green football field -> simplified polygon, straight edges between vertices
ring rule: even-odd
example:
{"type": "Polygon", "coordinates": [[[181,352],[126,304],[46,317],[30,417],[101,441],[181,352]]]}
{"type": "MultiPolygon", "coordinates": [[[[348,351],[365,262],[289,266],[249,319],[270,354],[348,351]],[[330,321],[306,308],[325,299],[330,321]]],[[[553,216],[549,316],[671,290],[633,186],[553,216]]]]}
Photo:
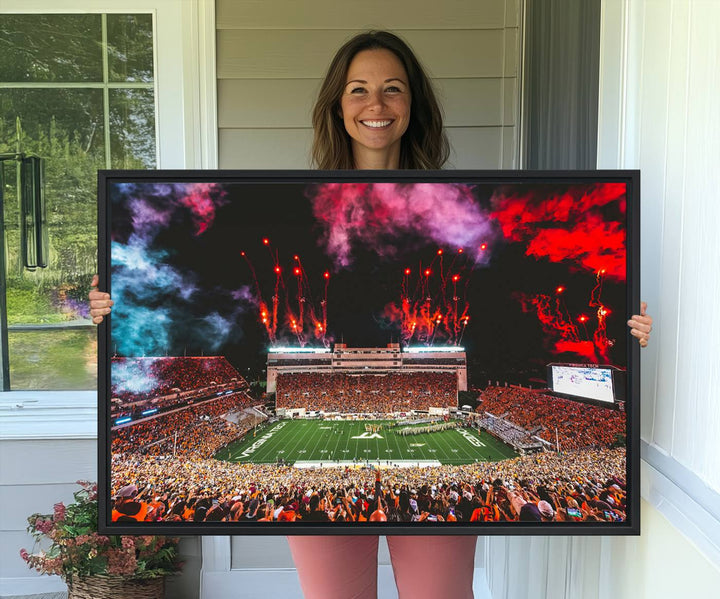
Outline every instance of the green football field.
{"type": "Polygon", "coordinates": [[[236,462],[263,463],[275,463],[282,459],[287,463],[312,466],[337,462],[347,464],[356,461],[386,464],[400,463],[425,465],[440,464],[465,464],[480,461],[499,461],[517,456],[512,449],[484,432],[463,428],[425,434],[402,436],[392,431],[392,421],[373,422],[384,426],[376,433],[366,432],[367,421],[281,420],[249,433],[244,439],[230,444],[215,455],[217,459],[236,462]]]}

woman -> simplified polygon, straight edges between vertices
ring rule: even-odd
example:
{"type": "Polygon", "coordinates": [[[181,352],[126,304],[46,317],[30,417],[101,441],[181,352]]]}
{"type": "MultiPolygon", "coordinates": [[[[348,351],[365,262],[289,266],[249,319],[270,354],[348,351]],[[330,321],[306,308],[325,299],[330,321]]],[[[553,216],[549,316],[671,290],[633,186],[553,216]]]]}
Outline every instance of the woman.
{"type": "MultiPolygon", "coordinates": [[[[442,128],[442,116],[429,79],[409,47],[395,35],[383,31],[358,34],[339,49],[330,65],[321,88],[313,113],[314,139],[312,149],[313,162],[319,169],[440,169],[449,156],[448,143],[442,128]]],[[[365,599],[377,596],[377,536],[290,536],[289,542],[305,596],[310,599],[341,596],[365,599]]],[[[447,596],[457,599],[471,598],[476,536],[394,537],[390,536],[388,542],[399,596],[431,599],[447,596]]],[[[94,290],[90,293],[92,322],[99,323],[110,311],[112,301],[108,294],[94,290]]],[[[646,315],[644,302],[640,314],[628,321],[632,333],[645,346],[653,320],[646,315]]]]}

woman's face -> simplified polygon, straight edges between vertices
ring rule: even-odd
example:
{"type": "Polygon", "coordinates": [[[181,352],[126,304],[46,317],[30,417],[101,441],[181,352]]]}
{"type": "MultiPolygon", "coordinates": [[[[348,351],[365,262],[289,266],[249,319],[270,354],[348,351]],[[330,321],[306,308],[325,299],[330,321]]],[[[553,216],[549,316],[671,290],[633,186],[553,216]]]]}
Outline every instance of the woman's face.
{"type": "Polygon", "coordinates": [[[391,51],[382,49],[360,51],[350,63],[340,104],[345,128],[352,140],[353,155],[356,163],[363,162],[365,158],[373,157],[374,161],[381,160],[397,162],[392,167],[397,168],[399,161],[401,139],[409,124],[411,105],[411,95],[408,78],[402,63],[391,51]]]}

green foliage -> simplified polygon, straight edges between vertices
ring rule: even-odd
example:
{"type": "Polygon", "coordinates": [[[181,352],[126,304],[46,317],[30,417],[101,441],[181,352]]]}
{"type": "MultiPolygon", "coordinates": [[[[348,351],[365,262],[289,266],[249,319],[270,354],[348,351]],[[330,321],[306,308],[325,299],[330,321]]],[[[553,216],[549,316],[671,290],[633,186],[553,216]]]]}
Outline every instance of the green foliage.
{"type": "Polygon", "coordinates": [[[55,504],[53,514],[33,514],[28,517],[28,531],[35,539],[35,551],[41,543],[50,543],[49,548],[31,554],[23,548],[19,553],[30,567],[43,574],[59,575],[65,580],[71,581],[75,577],[85,578],[89,576],[112,575],[138,579],[159,577],[179,572],[181,568],[177,550],[178,539],[155,536],[104,536],[97,533],[98,516],[97,485],[84,481],[77,481],[82,488],[74,493],[75,502],[66,506],[62,503],[55,504]]]}
{"type": "MultiPolygon", "coordinates": [[[[4,211],[8,282],[8,318],[10,323],[37,323],[60,322],[69,318],[59,302],[58,290],[63,287],[73,295],[86,295],[89,290],[89,280],[96,268],[97,237],[96,232],[96,171],[102,164],[100,157],[85,151],[78,135],[59,127],[55,118],[51,117],[46,128],[36,121],[34,135],[23,129],[19,137],[19,144],[24,152],[45,157],[45,194],[50,245],[49,268],[30,272],[22,266],[20,249],[19,208],[15,182],[15,162],[5,162],[4,211]]],[[[15,138],[14,122],[0,118],[0,141],[0,152],[10,152],[14,144],[6,142],[15,138]]]]}
{"type": "Polygon", "coordinates": [[[20,280],[17,284],[8,286],[7,293],[8,325],[33,322],[38,323],[55,323],[67,320],[62,315],[54,312],[50,299],[47,295],[42,293],[39,289],[20,280]]]}
{"type": "Polygon", "coordinates": [[[0,49],[4,58],[0,66],[0,79],[4,81],[22,82],[55,81],[96,81],[102,77],[101,32],[101,14],[78,15],[74,14],[4,14],[0,20],[0,49]]]}
{"type": "MultiPolygon", "coordinates": [[[[42,294],[24,298],[36,302],[36,308],[23,307],[13,301],[9,319],[14,322],[27,322],[21,315],[39,316],[34,322],[51,322],[53,311],[63,311],[50,291],[62,285],[78,296],[86,295],[90,288],[83,285],[97,269],[97,169],[107,168],[106,137],[110,148],[111,165],[115,168],[152,168],[155,164],[155,142],[154,97],[152,89],[112,89],[110,106],[110,130],[106,132],[102,88],[9,88],[0,93],[0,153],[22,152],[45,159],[45,194],[50,247],[49,266],[34,273],[27,272],[21,263],[18,197],[16,191],[16,162],[6,161],[3,167],[5,178],[3,205],[9,286],[21,285],[28,279],[42,294]]],[[[103,82],[103,51],[100,15],[59,14],[55,15],[4,15],[0,23],[0,48],[4,58],[0,67],[0,80],[16,82],[103,82]]],[[[108,53],[111,68],[110,77],[113,82],[153,82],[153,35],[151,15],[108,15],[108,53]]]]}

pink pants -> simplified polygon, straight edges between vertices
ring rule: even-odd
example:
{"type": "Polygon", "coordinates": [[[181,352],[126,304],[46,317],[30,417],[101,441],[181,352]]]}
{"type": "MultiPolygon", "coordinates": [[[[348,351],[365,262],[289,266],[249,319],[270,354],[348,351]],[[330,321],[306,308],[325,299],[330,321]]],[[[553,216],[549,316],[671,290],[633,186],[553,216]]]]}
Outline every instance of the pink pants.
{"type": "MultiPolygon", "coordinates": [[[[375,599],[377,595],[377,570],[378,536],[289,536],[288,541],[299,576],[305,599],[375,599]]],[[[445,597],[456,599],[473,599],[472,587],[474,568],[474,559],[477,536],[389,536],[387,538],[399,599],[441,599],[445,597]]]]}

